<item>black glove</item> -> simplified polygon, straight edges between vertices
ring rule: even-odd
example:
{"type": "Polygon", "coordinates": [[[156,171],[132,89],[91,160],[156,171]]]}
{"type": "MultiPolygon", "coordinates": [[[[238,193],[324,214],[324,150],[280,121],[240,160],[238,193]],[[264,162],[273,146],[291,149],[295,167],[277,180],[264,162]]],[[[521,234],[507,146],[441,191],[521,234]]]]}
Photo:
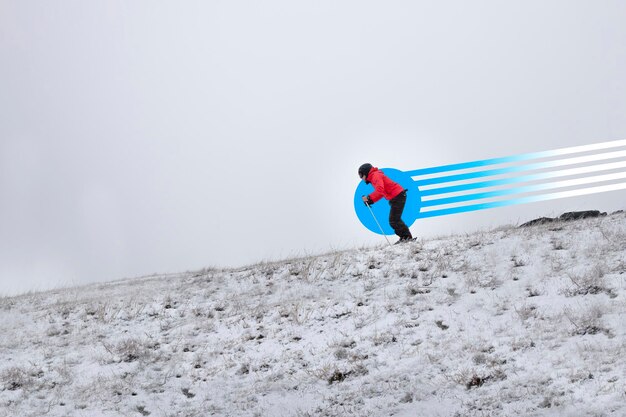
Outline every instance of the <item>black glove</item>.
{"type": "MultiPolygon", "coordinates": [[[[374,203],[369,195],[368,197],[367,195],[367,201],[364,200],[364,204],[370,206],[374,204],[374,203]]],[[[365,197],[364,195],[363,197],[365,197]]]]}

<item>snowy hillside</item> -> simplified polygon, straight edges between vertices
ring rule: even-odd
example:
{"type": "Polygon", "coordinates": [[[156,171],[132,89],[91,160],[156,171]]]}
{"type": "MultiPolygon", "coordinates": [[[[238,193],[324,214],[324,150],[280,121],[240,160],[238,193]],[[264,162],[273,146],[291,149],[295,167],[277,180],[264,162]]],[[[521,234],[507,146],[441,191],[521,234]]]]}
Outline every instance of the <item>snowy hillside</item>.
{"type": "Polygon", "coordinates": [[[402,246],[369,248],[229,270],[213,270],[154,277],[0,299],[0,416],[391,416],[626,416],[626,214],[617,213],[603,217],[520,228],[507,225],[492,231],[416,242],[402,246]]]}

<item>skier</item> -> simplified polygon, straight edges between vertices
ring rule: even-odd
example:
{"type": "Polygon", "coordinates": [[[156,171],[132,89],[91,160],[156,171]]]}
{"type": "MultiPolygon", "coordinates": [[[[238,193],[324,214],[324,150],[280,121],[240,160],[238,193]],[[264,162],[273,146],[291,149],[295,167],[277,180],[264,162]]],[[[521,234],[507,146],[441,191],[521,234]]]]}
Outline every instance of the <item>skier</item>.
{"type": "Polygon", "coordinates": [[[371,206],[383,197],[388,200],[391,207],[389,218],[389,224],[400,238],[396,244],[413,240],[412,234],[407,226],[401,218],[406,201],[406,194],[407,190],[387,177],[382,171],[368,163],[360,166],[358,170],[359,177],[368,184],[372,184],[375,189],[369,196],[362,196],[364,204],[371,206]]]}

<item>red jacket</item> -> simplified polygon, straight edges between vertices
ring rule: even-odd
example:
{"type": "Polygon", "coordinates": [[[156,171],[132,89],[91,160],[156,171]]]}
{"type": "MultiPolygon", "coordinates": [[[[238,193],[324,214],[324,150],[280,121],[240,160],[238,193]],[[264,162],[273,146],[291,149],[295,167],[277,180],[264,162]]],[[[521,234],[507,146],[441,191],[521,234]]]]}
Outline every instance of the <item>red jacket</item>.
{"type": "Polygon", "coordinates": [[[371,182],[375,189],[369,196],[374,203],[384,197],[389,201],[404,191],[403,187],[390,179],[381,171],[376,167],[372,167],[366,179],[366,182],[371,182]]]}

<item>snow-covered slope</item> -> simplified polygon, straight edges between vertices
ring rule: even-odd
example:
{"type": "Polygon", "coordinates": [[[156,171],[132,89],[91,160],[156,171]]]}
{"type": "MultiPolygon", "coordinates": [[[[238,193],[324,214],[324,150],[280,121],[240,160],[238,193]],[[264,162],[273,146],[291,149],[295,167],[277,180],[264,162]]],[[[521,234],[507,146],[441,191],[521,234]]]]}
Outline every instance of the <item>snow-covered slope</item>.
{"type": "Polygon", "coordinates": [[[423,416],[626,416],[626,217],[623,212],[604,217],[521,228],[509,226],[486,232],[416,242],[402,246],[370,248],[228,270],[212,270],[146,278],[0,299],[0,416],[423,416]]]}

